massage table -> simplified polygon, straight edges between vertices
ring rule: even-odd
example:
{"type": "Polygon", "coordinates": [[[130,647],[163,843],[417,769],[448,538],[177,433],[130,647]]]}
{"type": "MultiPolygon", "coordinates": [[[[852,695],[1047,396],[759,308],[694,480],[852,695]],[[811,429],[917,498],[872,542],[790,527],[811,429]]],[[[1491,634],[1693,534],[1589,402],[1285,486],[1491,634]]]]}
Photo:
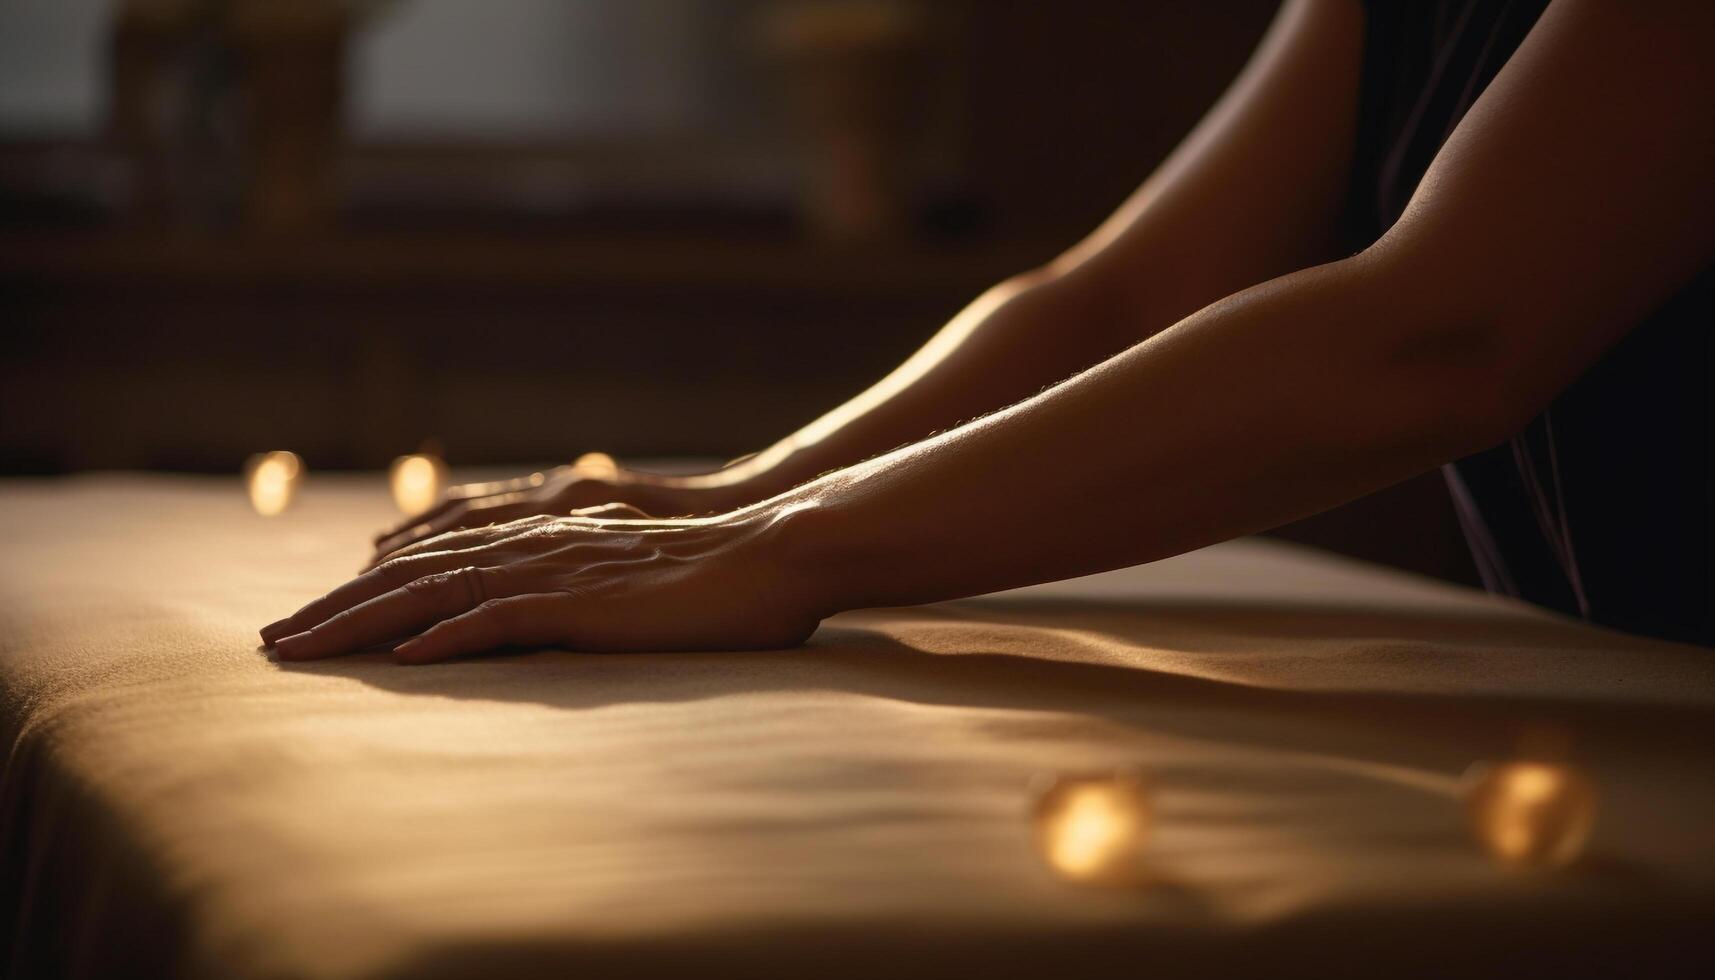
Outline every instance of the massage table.
{"type": "Polygon", "coordinates": [[[395,519],[381,476],[309,476],[294,508],[273,519],[252,514],[236,479],[97,475],[0,483],[0,713],[8,752],[0,794],[4,963],[10,977],[376,978],[411,977],[1064,977],[1709,975],[1715,892],[1714,652],[1611,633],[1501,599],[1275,542],[1243,540],[1138,568],[967,601],[836,615],[797,651],[604,655],[539,649],[408,669],[377,652],[306,664],[274,663],[255,630],[350,577],[366,558],[369,533],[395,519]],[[1493,862],[1468,829],[1460,779],[1474,761],[1508,759],[1534,731],[1550,731],[1600,794],[1588,850],[1567,868],[1512,869],[1493,862]],[[1125,769],[1146,775],[1155,818],[1142,879],[1103,887],[1063,881],[1038,856],[1030,818],[1034,778],[1125,769]]]}

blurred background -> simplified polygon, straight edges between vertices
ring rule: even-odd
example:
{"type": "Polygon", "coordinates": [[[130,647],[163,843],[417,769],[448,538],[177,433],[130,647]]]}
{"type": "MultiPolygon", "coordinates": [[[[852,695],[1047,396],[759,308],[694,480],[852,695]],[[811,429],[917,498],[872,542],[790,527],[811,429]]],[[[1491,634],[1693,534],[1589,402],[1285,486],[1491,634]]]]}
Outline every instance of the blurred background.
{"type": "MultiPolygon", "coordinates": [[[[626,457],[731,457],[762,448],[875,380],[987,285],[1054,257],[1122,200],[1197,120],[1242,65],[1272,15],[1275,0],[1064,0],[58,0],[0,0],[0,475],[44,474],[115,468],[230,473],[258,449],[293,448],[315,469],[374,469],[432,439],[454,466],[564,461],[591,449],[626,457]]],[[[1280,532],[1287,536],[1448,578],[1473,580],[1440,480],[1433,475],[1280,532]]]]}

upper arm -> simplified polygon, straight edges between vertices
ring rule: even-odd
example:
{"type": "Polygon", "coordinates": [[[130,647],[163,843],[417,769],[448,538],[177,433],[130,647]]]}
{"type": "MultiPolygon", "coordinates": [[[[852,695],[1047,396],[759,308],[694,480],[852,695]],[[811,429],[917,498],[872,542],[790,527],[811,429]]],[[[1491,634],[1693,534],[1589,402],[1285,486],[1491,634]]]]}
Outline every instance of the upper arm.
{"type": "Polygon", "coordinates": [[[1481,327],[1491,338],[1520,413],[1532,413],[1715,256],[1715,5],[1702,0],[1554,0],[1526,40],[1461,122],[1428,170],[1400,221],[1371,249],[1404,301],[1452,323],[1481,327]]]}
{"type": "Polygon", "coordinates": [[[1134,313],[1126,322],[1157,330],[1227,294],[1328,258],[1350,170],[1363,49],[1363,12],[1356,0],[1287,0],[1245,70],[1181,145],[1099,229],[1056,262],[1053,271],[1120,292],[1134,313]]]}

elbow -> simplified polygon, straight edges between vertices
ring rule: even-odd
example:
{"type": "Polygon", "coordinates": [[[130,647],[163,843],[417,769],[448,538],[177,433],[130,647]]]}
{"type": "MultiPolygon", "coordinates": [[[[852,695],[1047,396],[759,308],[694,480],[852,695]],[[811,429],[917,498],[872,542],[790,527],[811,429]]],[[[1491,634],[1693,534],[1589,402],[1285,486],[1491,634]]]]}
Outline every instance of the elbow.
{"type": "Polygon", "coordinates": [[[1541,410],[1545,401],[1535,395],[1533,387],[1514,370],[1502,362],[1474,366],[1442,387],[1441,401],[1445,408],[1439,434],[1447,449],[1444,455],[1450,460],[1489,449],[1506,441],[1526,427],[1541,410]]]}
{"type": "Polygon", "coordinates": [[[1386,363],[1369,375],[1370,397],[1353,400],[1364,409],[1351,414],[1340,429],[1355,436],[1354,444],[1372,446],[1388,458],[1397,458],[1414,469],[1468,456],[1500,444],[1524,427],[1535,414],[1530,405],[1519,396],[1502,371],[1476,362],[1457,365],[1432,364],[1406,359],[1386,363]]]}
{"type": "Polygon", "coordinates": [[[1414,437],[1434,446],[1442,460],[1469,455],[1507,441],[1538,415],[1560,386],[1554,360],[1533,338],[1544,336],[1543,325],[1521,320],[1515,313],[1484,301],[1481,292],[1397,275],[1381,264],[1371,266],[1375,308],[1372,322],[1392,323],[1395,329],[1381,332],[1383,400],[1402,399],[1400,417],[1416,420],[1414,437]]]}
{"type": "MultiPolygon", "coordinates": [[[[1366,392],[1347,403],[1345,421],[1335,423],[1353,445],[1367,446],[1413,470],[1469,456],[1501,444],[1525,427],[1539,409],[1534,400],[1524,396],[1509,370],[1499,360],[1469,353],[1450,359],[1394,349],[1364,371],[1366,392]]],[[[1456,331],[1457,343],[1470,342],[1472,327],[1456,331]]],[[[1417,333],[1416,337],[1434,336],[1432,329],[1417,333]]]]}
{"type": "Polygon", "coordinates": [[[1538,378],[1509,342],[1513,336],[1504,325],[1485,320],[1431,321],[1408,333],[1404,341],[1389,352],[1388,368],[1380,372],[1384,384],[1408,400],[1400,415],[1417,420],[1416,436],[1433,447],[1437,463],[1477,453],[1504,442],[1528,425],[1547,401],[1538,378]]]}

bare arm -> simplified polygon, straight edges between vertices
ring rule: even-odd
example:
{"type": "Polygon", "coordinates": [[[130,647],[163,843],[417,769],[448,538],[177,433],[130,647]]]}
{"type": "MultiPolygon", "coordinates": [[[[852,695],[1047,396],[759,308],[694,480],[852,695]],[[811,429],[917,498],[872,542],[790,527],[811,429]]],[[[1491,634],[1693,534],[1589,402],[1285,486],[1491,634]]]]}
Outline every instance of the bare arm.
{"type": "Polygon", "coordinates": [[[1259,285],[1217,303],[1098,367],[999,414],[820,481],[800,494],[815,562],[843,569],[828,596],[832,608],[947,598],[1156,559],[1315,512],[1499,441],[1520,427],[1642,317],[1715,255],[1715,6],[1680,0],[1557,0],[1436,158],[1399,224],[1366,253],[1259,285]],[[1077,505],[1089,496],[1124,504],[1095,510],[1077,505]],[[1008,493],[985,492],[1004,473],[1008,493]]]}
{"type": "Polygon", "coordinates": [[[395,652],[405,662],[437,660],[506,643],[559,643],[582,649],[712,649],[791,645],[804,639],[822,616],[842,608],[943,599],[1152,560],[1319,510],[1506,437],[1646,314],[1715,257],[1715,7],[1699,0],[1556,0],[1432,165],[1400,223],[1365,253],[1266,282],[1215,303],[1108,361],[1013,407],[733,513],[684,522],[545,519],[466,531],[424,542],[264,632],[285,659],[322,657],[430,627],[395,652]]]}
{"type": "Polygon", "coordinates": [[[725,503],[747,503],[1026,398],[1136,343],[1223,295],[1326,258],[1349,166],[1361,52],[1361,12],[1346,0],[1293,0],[1285,4],[1243,74],[1169,159],[1092,235],[1047,266],[1002,283],[981,296],[900,367],[865,392],[744,463],[700,480],[703,484],[732,487],[738,497],[725,503]]]}
{"type": "Polygon", "coordinates": [[[831,470],[843,467],[1019,401],[1140,341],[1223,295],[1326,258],[1349,165],[1361,51],[1361,11],[1349,0],[1288,0],[1242,75],[1175,152],[1098,230],[1054,262],[1001,283],[978,298],[897,369],[869,389],[761,453],[712,474],[675,478],[625,471],[601,473],[569,467],[529,478],[457,489],[437,510],[378,535],[378,557],[445,530],[613,502],[630,504],[657,515],[716,513],[764,499],[831,470]]]}

